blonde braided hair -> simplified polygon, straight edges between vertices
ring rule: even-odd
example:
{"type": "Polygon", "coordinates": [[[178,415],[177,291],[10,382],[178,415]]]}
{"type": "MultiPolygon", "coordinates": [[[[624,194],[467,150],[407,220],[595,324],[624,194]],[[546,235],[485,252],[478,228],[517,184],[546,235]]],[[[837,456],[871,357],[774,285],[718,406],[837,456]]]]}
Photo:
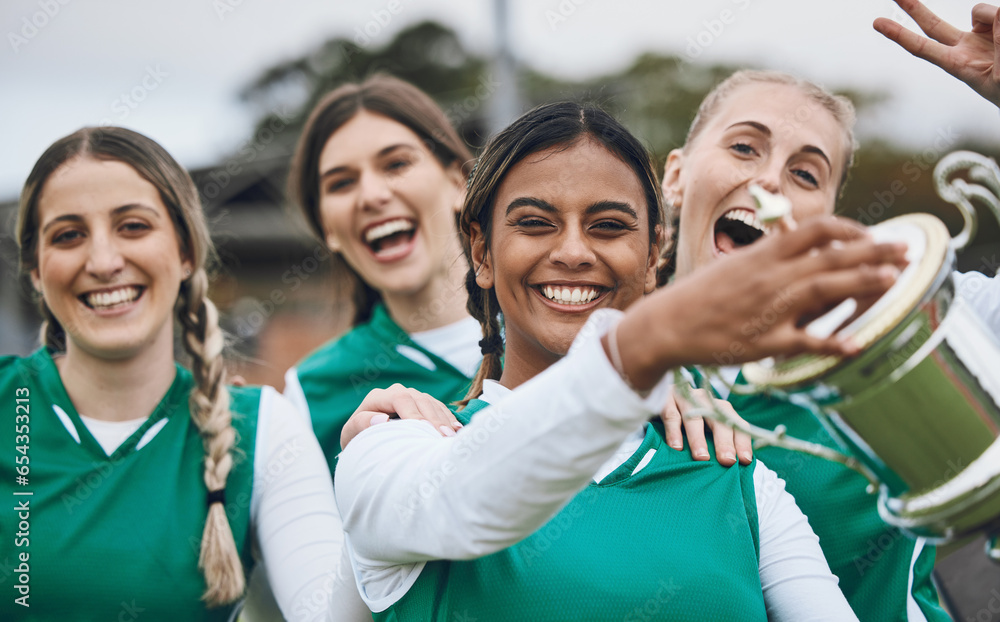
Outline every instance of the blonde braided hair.
{"type": "MultiPolygon", "coordinates": [[[[196,384],[190,396],[191,418],[200,431],[205,449],[204,481],[209,493],[224,490],[227,478],[233,466],[232,450],[237,440],[229,409],[230,395],[225,385],[226,373],[222,355],[224,341],[215,305],[207,298],[208,278],[204,268],[200,268],[182,285],[178,301],[178,317],[183,328],[183,342],[185,349],[192,357],[192,371],[196,384]]],[[[216,496],[211,500],[201,542],[199,566],[204,572],[208,586],[203,598],[211,604],[220,604],[233,601],[241,596],[245,588],[244,572],[225,510],[224,500],[216,496]]]]}
{"type": "MultiPolygon", "coordinates": [[[[205,449],[204,475],[209,509],[201,541],[199,561],[207,586],[202,598],[211,607],[227,604],[239,598],[245,590],[245,576],[224,505],[224,487],[234,463],[232,455],[236,443],[222,354],[224,342],[216,307],[207,297],[209,283],[206,267],[214,252],[196,188],[188,173],[156,142],[133,131],[117,127],[87,127],[56,141],[40,157],[28,177],[21,195],[17,225],[21,270],[26,274],[37,267],[38,232],[38,202],[46,180],[67,161],[81,157],[124,162],[156,187],[175,227],[182,255],[191,261],[194,273],[181,283],[175,313],[182,327],[184,348],[191,356],[195,386],[190,397],[190,417],[199,430],[205,449]]],[[[40,305],[43,316],[42,337],[45,345],[58,350],[65,349],[65,331],[42,299],[40,305]]]]}

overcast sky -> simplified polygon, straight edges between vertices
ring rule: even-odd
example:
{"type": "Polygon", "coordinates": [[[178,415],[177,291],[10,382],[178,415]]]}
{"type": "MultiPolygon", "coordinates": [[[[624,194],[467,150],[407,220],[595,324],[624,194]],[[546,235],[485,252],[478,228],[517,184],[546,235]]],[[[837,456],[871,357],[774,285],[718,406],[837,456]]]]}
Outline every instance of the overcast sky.
{"type": "MultiPolygon", "coordinates": [[[[188,168],[212,164],[233,151],[248,137],[255,112],[239,102],[236,92],[269,65],[301,54],[329,37],[367,32],[372,46],[382,45],[403,27],[430,17],[455,28],[469,48],[485,54],[493,42],[492,3],[488,0],[384,0],[349,2],[302,0],[173,0],[161,2],[126,0],[4,0],[0,6],[0,138],[0,201],[16,196],[33,163],[50,142],[84,125],[108,122],[133,128],[158,140],[188,168]]],[[[918,147],[931,146],[937,136],[958,132],[1000,138],[1000,113],[969,89],[940,70],[906,54],[871,29],[873,18],[888,15],[913,26],[890,0],[702,0],[696,1],[510,0],[511,36],[517,57],[553,74],[579,78],[623,68],[639,53],[648,49],[697,59],[753,64],[791,71],[832,88],[885,89],[894,97],[862,131],[862,139],[879,132],[918,147]]],[[[926,5],[952,23],[968,29],[972,0],[927,0],[926,5]]]]}

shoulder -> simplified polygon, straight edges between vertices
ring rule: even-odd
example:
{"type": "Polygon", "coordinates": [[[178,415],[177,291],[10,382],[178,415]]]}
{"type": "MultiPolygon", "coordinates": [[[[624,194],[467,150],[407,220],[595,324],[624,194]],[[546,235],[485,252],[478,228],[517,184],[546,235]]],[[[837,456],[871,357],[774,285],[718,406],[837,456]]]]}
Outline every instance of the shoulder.
{"type": "Polygon", "coordinates": [[[22,362],[22,357],[11,355],[0,356],[0,378],[4,377],[14,371],[22,362]]]}
{"type": "Polygon", "coordinates": [[[451,408],[457,419],[464,425],[469,423],[474,415],[490,405],[489,403],[475,398],[470,400],[462,410],[457,410],[453,407],[451,408]]]}
{"type": "Polygon", "coordinates": [[[256,419],[256,436],[255,459],[256,471],[267,467],[276,452],[291,452],[290,456],[281,459],[287,460],[306,451],[317,456],[323,467],[322,472],[329,473],[321,449],[309,423],[300,413],[294,404],[270,386],[259,387],[260,393],[260,406],[256,419]]]}
{"type": "Polygon", "coordinates": [[[287,430],[292,427],[296,431],[302,430],[311,433],[311,429],[294,404],[286,397],[270,386],[257,387],[259,395],[258,431],[266,436],[265,428],[274,427],[287,430]]]}
{"type": "Polygon", "coordinates": [[[296,367],[300,376],[319,373],[329,370],[355,365],[358,358],[358,354],[370,352],[372,345],[379,341],[372,331],[370,325],[366,323],[353,328],[341,336],[331,340],[321,346],[305,357],[296,367]]]}
{"type": "Polygon", "coordinates": [[[12,386],[19,383],[22,369],[23,369],[25,359],[18,356],[4,356],[0,358],[0,385],[6,393],[8,387],[12,386]]]}
{"type": "Polygon", "coordinates": [[[24,385],[37,380],[42,375],[53,372],[54,367],[51,362],[51,356],[42,348],[25,357],[13,355],[0,356],[0,386],[24,385]]]}
{"type": "Polygon", "coordinates": [[[262,386],[237,386],[229,385],[227,388],[230,394],[230,409],[241,414],[256,414],[262,401],[262,396],[267,388],[274,392],[274,388],[262,386]]]}

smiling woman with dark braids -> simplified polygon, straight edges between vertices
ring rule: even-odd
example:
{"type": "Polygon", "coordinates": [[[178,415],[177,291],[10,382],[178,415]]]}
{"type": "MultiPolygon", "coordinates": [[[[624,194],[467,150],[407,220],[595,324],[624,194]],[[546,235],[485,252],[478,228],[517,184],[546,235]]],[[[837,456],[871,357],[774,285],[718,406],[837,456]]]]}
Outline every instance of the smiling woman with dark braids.
{"type": "MultiPolygon", "coordinates": [[[[369,420],[348,419],[370,391],[388,390],[408,401],[414,394],[400,394],[400,384],[449,404],[463,398],[481,363],[497,369],[503,348],[498,329],[485,338],[477,321],[467,312],[466,275],[468,264],[462,253],[456,222],[474,160],[442,110],[426,94],[411,84],[386,75],[377,75],[360,83],[340,86],[315,105],[296,149],[289,181],[290,194],[317,239],[324,241],[343,270],[342,291],[352,299],[352,330],[317,349],[287,372],[285,395],[308,415],[333,472],[342,443],[369,424],[369,420]]],[[[733,432],[718,425],[716,439],[720,462],[736,463],[733,432]]],[[[462,426],[448,414],[427,407],[422,415],[447,436],[462,426]]],[[[664,413],[673,432],[671,443],[681,449],[680,419],[674,407],[664,413]]],[[[690,437],[689,450],[708,460],[704,432],[690,437]]],[[[740,452],[745,462],[750,460],[748,443],[741,444],[740,452]]],[[[397,414],[418,416],[415,409],[397,414]]]]}
{"type": "Polygon", "coordinates": [[[798,320],[850,294],[884,292],[891,284],[906,247],[873,243],[860,227],[838,219],[822,219],[753,246],[741,257],[724,258],[700,273],[654,292],[663,215],[660,188],[647,151],[621,124],[599,109],[567,102],[536,107],[490,140],[480,158],[461,215],[470,313],[482,324],[486,346],[495,345],[502,320],[503,365],[483,363],[459,415],[466,425],[455,437],[444,438],[419,421],[386,422],[361,432],[340,455],[335,484],[355,573],[365,601],[379,620],[615,620],[646,614],[649,602],[659,605],[647,619],[694,620],[855,620],[804,517],[771,471],[759,463],[727,468],[716,462],[696,462],[685,452],[669,451],[660,420],[646,421],[669,400],[671,371],[685,364],[707,363],[736,340],[745,344],[745,359],[803,351],[852,353],[852,344],[809,336],[798,320]],[[791,292],[786,312],[757,341],[748,341],[739,328],[791,292]]]}

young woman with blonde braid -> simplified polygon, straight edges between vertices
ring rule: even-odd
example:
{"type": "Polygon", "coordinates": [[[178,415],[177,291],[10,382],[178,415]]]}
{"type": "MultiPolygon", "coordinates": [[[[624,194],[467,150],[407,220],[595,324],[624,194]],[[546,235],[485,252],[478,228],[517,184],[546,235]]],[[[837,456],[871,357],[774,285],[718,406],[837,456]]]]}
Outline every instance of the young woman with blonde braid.
{"type": "Polygon", "coordinates": [[[213,251],[195,187],[186,172],[155,142],[128,129],[87,127],[57,141],[37,160],[21,195],[17,232],[22,270],[30,274],[44,316],[43,347],[28,357],[0,357],[0,386],[8,416],[0,434],[0,495],[23,510],[0,515],[0,556],[14,571],[0,606],[0,618],[24,620],[231,620],[243,595],[253,539],[259,546],[283,614],[290,619],[328,619],[331,613],[329,577],[339,562],[342,538],[328,471],[316,440],[291,405],[270,387],[227,387],[216,307],[208,298],[206,265],[213,251]],[[174,362],[175,322],[191,362],[190,372],[174,362]]]}

